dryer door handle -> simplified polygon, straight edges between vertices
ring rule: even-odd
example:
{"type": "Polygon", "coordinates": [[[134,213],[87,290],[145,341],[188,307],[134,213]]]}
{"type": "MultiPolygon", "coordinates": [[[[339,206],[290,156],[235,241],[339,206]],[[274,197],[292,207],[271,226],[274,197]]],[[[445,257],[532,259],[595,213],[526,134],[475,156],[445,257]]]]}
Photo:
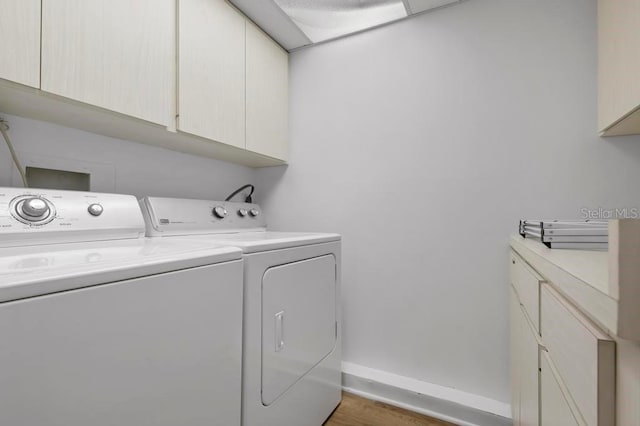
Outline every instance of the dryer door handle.
{"type": "Polygon", "coordinates": [[[285,311],[281,311],[275,314],[275,352],[278,352],[284,349],[285,344],[284,339],[284,317],[285,311]]]}

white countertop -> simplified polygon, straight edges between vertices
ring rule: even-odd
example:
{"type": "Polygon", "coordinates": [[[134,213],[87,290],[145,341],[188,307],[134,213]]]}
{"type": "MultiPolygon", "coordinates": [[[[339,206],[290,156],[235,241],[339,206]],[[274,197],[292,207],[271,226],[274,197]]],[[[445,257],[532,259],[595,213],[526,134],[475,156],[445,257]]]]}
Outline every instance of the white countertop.
{"type": "Polygon", "coordinates": [[[640,261],[640,219],[617,219],[610,220],[608,228],[609,248],[607,252],[599,251],[552,249],[537,241],[513,235],[510,241],[511,247],[550,284],[570,300],[586,315],[611,335],[625,339],[640,342],[640,261]]]}
{"type": "Polygon", "coordinates": [[[526,239],[517,234],[511,237],[511,246],[518,252],[522,251],[529,252],[539,255],[558,268],[586,284],[598,290],[606,296],[612,296],[609,280],[609,261],[608,252],[604,251],[575,250],[557,249],[551,249],[539,242],[531,239],[526,239]]]}
{"type": "Polygon", "coordinates": [[[610,334],[615,335],[618,329],[618,302],[613,293],[609,278],[609,252],[599,251],[552,249],[537,241],[524,238],[518,234],[511,236],[510,243],[511,247],[547,281],[577,305],[579,309],[610,334]]]}
{"type": "Polygon", "coordinates": [[[240,260],[242,252],[239,248],[214,246],[209,242],[202,242],[178,238],[165,239],[155,238],[140,238],[97,242],[58,244],[4,248],[0,248],[0,303],[20,299],[145,276],[233,261],[240,260]]]}

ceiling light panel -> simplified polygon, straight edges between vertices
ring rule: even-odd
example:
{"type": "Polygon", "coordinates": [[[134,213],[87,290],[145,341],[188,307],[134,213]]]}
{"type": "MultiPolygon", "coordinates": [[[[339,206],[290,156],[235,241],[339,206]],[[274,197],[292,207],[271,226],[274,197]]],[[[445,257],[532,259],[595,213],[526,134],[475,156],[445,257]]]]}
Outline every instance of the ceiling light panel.
{"type": "Polygon", "coordinates": [[[402,0],[273,0],[313,43],[331,39],[400,19],[408,15],[402,0]]]}
{"type": "Polygon", "coordinates": [[[414,14],[423,12],[449,4],[458,2],[461,0],[406,0],[410,8],[410,13],[414,14]]]}

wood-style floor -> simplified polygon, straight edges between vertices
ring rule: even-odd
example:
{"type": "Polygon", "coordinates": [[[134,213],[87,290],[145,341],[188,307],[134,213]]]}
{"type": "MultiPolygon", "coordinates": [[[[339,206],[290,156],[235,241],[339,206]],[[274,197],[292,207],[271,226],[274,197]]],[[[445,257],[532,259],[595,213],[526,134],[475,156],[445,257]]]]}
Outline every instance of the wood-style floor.
{"type": "Polygon", "coordinates": [[[329,419],[325,422],[324,426],[453,426],[453,424],[432,418],[383,403],[369,400],[349,393],[343,393],[343,399],[341,403],[329,419]]]}

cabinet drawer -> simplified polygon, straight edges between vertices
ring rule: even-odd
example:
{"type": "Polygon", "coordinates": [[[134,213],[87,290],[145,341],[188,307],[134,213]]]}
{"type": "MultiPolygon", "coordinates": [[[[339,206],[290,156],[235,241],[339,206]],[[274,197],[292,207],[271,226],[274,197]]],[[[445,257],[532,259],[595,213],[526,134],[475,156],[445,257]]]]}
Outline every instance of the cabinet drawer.
{"type": "Polygon", "coordinates": [[[541,291],[541,329],[542,339],[557,370],[569,393],[588,425],[614,426],[615,394],[615,342],[608,336],[594,325],[548,284],[543,284],[541,291]]]}
{"type": "Polygon", "coordinates": [[[540,306],[539,298],[540,284],[544,281],[515,251],[511,251],[510,259],[511,257],[510,277],[511,283],[515,288],[521,303],[524,307],[527,314],[535,327],[536,331],[540,331],[539,320],[539,304],[540,306]]]}
{"type": "Polygon", "coordinates": [[[540,419],[541,425],[550,426],[554,425],[569,426],[580,426],[585,423],[576,419],[581,417],[574,414],[566,394],[566,387],[563,392],[563,384],[552,367],[552,363],[547,352],[543,350],[540,359],[540,383],[541,391],[540,410],[541,414],[540,419]]]}

